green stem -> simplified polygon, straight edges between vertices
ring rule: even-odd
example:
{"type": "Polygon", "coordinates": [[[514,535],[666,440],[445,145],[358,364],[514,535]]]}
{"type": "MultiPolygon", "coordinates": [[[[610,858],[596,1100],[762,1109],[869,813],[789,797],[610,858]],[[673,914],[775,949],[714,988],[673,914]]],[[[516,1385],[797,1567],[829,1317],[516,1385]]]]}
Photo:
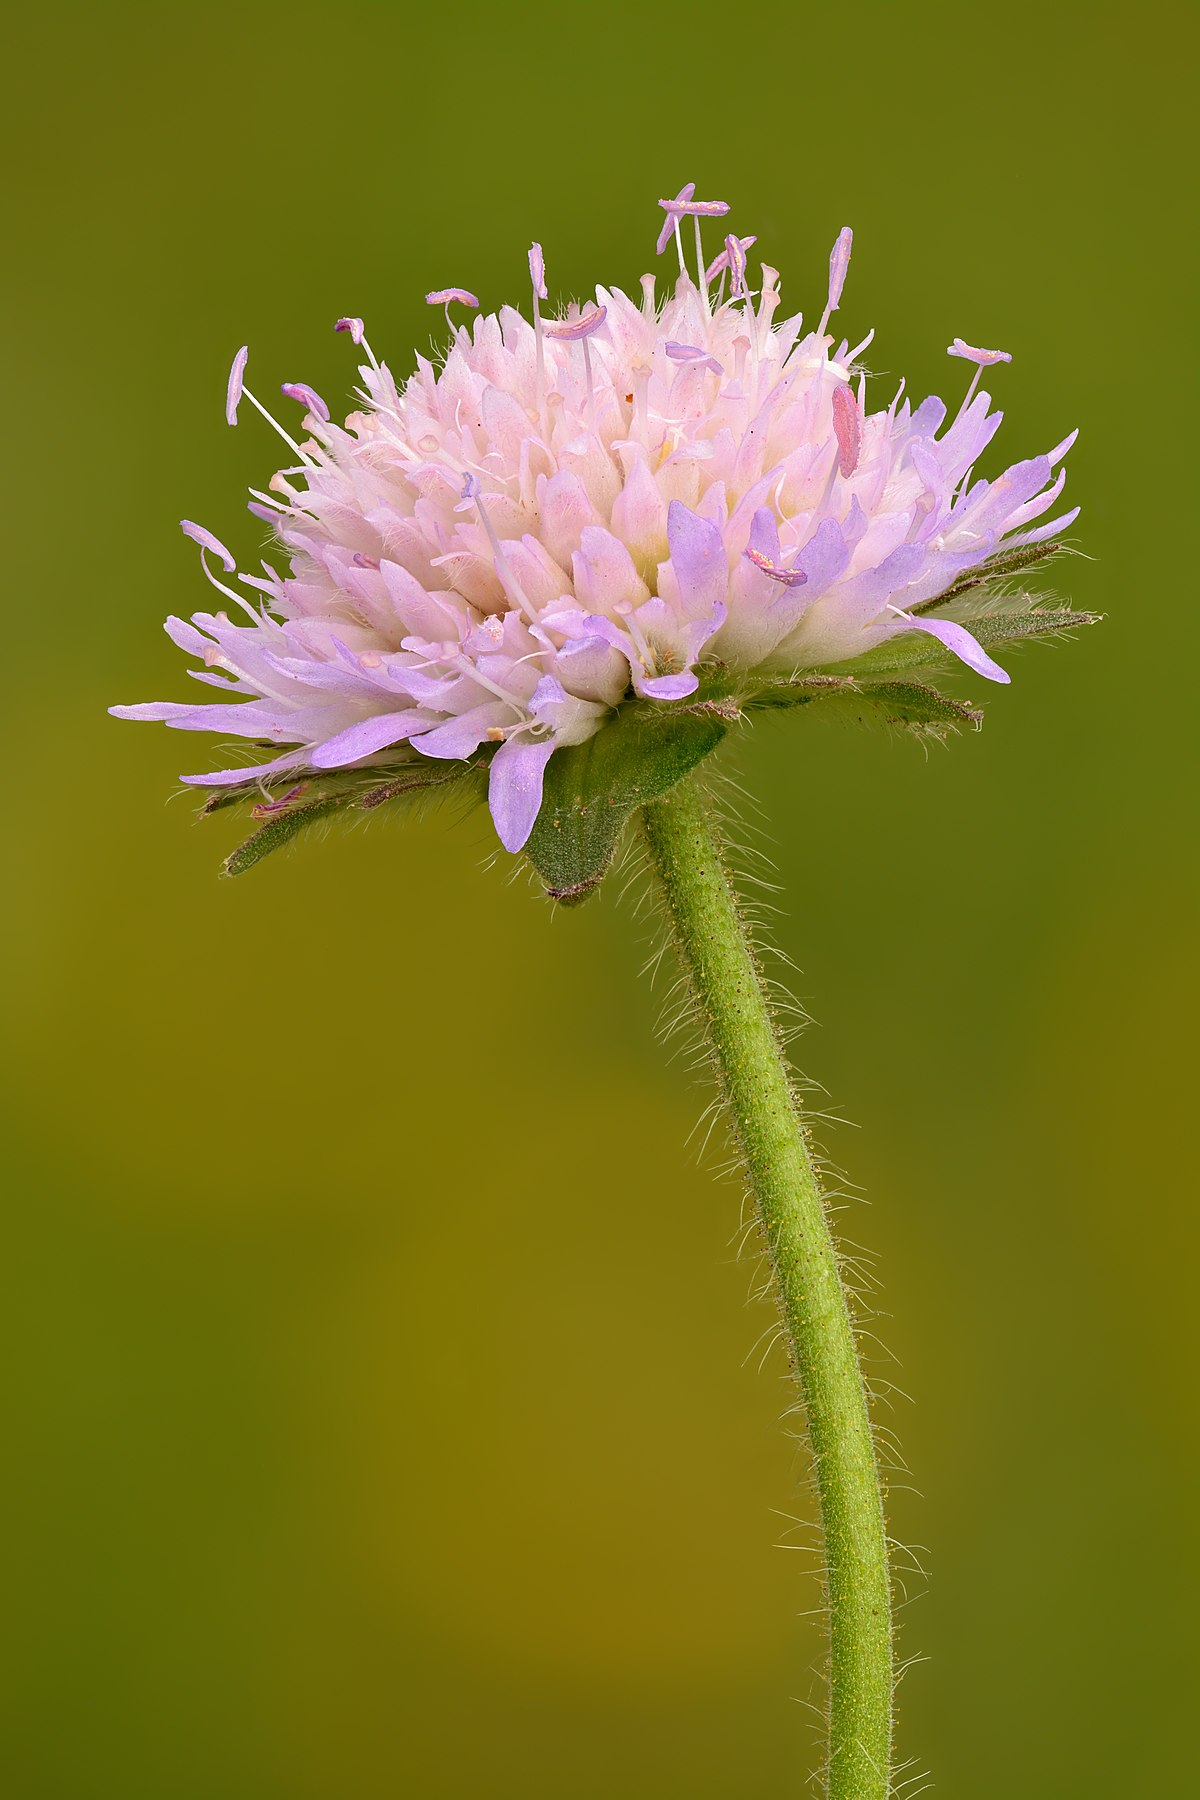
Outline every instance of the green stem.
{"type": "Polygon", "coordinates": [[[867,1400],[848,1303],[811,1150],[760,973],[706,799],[693,778],[642,811],[646,839],[661,885],[679,954],[696,998],[759,1213],[807,1418],[824,1536],[830,1644],[827,1800],[886,1800],[890,1789],[893,1671],[890,1576],[881,1491],[867,1400]]]}

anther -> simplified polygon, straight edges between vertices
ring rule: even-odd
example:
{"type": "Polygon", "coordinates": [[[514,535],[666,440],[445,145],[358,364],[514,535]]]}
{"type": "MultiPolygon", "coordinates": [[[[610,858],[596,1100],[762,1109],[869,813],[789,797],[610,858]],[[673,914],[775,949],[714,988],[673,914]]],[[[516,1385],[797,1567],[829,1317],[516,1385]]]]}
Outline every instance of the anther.
{"type": "Polygon", "coordinates": [[[666,213],[666,218],[656,245],[656,255],[662,255],[668,243],[674,238],[679,248],[681,273],[684,265],[678,227],[679,214],[677,210],[682,203],[690,201],[695,192],[695,182],[689,182],[683,186],[673,201],[658,201],[666,213]]]}
{"type": "Polygon", "coordinates": [[[832,397],[833,424],[838,446],[838,468],[843,478],[849,478],[857,468],[861,452],[862,434],[862,414],[850,388],[840,384],[834,390],[832,397]]]}
{"type": "Polygon", "coordinates": [[[548,435],[548,425],[545,402],[545,366],[543,332],[540,308],[540,301],[548,297],[545,279],[545,263],[541,244],[534,241],[528,254],[528,261],[533,293],[533,310],[536,347],[536,403],[539,420],[544,435],[548,435]]]}
{"type": "Polygon", "coordinates": [[[784,569],[774,563],[764,554],[748,546],[744,553],[752,564],[771,579],[788,587],[796,587],[806,583],[808,577],[804,571],[796,568],[784,569]]]}
{"type": "Polygon", "coordinates": [[[281,394],[305,406],[307,410],[323,422],[327,422],[330,417],[329,408],[320,395],[307,384],[301,382],[281,384],[281,394]]]}
{"type": "Polygon", "coordinates": [[[243,378],[248,356],[248,346],[242,346],[237,352],[232,363],[227,384],[225,416],[228,424],[234,427],[237,423],[237,412],[243,393],[243,378]]]}
{"type": "Polygon", "coordinates": [[[979,348],[968,345],[957,335],[947,350],[947,355],[970,361],[976,365],[975,370],[957,417],[961,417],[970,405],[976,393],[984,368],[1000,363],[1009,363],[1013,360],[1011,354],[1003,351],[979,348]]]}
{"type": "Polygon", "coordinates": [[[441,305],[445,311],[447,329],[453,333],[455,329],[450,318],[450,305],[457,304],[478,310],[480,304],[478,298],[463,287],[449,287],[427,293],[425,297],[426,303],[430,305],[441,305]]]}
{"type": "Polygon", "coordinates": [[[364,321],[357,317],[341,317],[335,323],[334,331],[348,333],[356,347],[363,347],[371,365],[378,373],[379,364],[366,339],[364,321]]]}
{"type": "MultiPolygon", "coordinates": [[[[706,271],[705,279],[710,284],[730,267],[730,254],[729,247],[731,239],[727,237],[725,242],[726,246],[710,265],[706,271]]],[[[757,236],[753,234],[740,239],[734,239],[742,255],[743,274],[745,265],[745,252],[757,242],[757,236]]]]}
{"type": "Polygon", "coordinates": [[[828,297],[826,307],[817,331],[819,337],[824,335],[830,314],[838,308],[843,290],[852,251],[853,235],[851,228],[847,226],[840,231],[830,256],[828,297]]]}
{"type": "Polygon", "coordinates": [[[671,341],[667,341],[663,347],[668,358],[681,364],[700,365],[719,376],[724,374],[723,366],[703,348],[671,341]]]}

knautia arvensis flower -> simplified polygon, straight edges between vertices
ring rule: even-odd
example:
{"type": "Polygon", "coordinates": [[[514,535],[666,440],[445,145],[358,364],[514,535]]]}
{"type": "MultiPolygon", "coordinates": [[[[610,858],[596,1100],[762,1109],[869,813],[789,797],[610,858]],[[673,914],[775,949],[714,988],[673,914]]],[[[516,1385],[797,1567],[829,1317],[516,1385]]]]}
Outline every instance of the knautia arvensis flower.
{"type": "Polygon", "coordinates": [[[898,718],[935,724],[978,716],[943,696],[906,702],[893,676],[916,663],[957,659],[992,682],[1010,679],[988,652],[998,642],[1063,623],[1062,615],[1025,612],[1022,628],[997,630],[988,576],[1032,558],[1076,517],[1073,511],[1042,522],[1060,493],[1071,438],[989,481],[971,473],[1002,419],[979,384],[983,368],[1008,356],[955,341],[949,352],[976,365],[953,417],[939,398],[910,406],[903,384],[876,407],[863,360],[874,333],[851,346],[828,328],[841,303],[853,236],[844,228],[831,253],[827,293],[815,329],[780,313],[779,273],[766,265],[752,284],[747,254],[756,239],[731,236],[707,265],[700,226],[728,213],[724,202],[697,200],[689,183],[664,208],[658,253],[678,252],[679,274],[664,301],[649,274],[636,301],[614,287],[550,317],[541,246],[530,250],[531,318],[510,307],[456,326],[452,317],[478,302],[461,287],[428,295],[446,313],[449,342],[439,367],[424,357],[401,385],[372,351],[357,317],[336,322],[363,354],[358,406],[341,425],[306,383],[284,383],[282,394],[304,410],[295,440],[243,384],[247,353],[239,350],[228,379],[227,420],[248,400],[275,425],[292,458],[249,506],[273,531],[276,559],[245,575],[217,536],[186,520],[209,580],[231,606],[165,625],[219,700],[113,707],[116,715],[254,740],[272,753],[183,781],[204,788],[260,788],[259,816],[293,807],[312,781],[340,770],[384,771],[427,759],[486,768],[491,812],[502,845],[520,851],[536,825],[550,759],[608,730],[626,708],[731,719],[757,696],[880,690],[898,718]],[[274,800],[270,783],[282,776],[294,785],[274,800]]]}
{"type": "Polygon", "coordinates": [[[362,351],[360,406],[341,424],[307,383],[285,382],[282,395],[304,409],[296,441],[245,387],[246,349],[233,359],[225,409],[231,425],[247,400],[275,425],[294,458],[250,503],[288,559],[248,575],[209,530],[185,520],[208,578],[233,609],[167,621],[217,701],[113,708],[119,715],[254,740],[269,756],[183,780],[212,790],[208,809],[247,798],[261,826],[226,866],[237,874],[310,822],[346,805],[372,808],[431,787],[485,790],[501,845],[526,855],[553,897],[578,900],[600,882],[630,816],[638,813],[647,859],[754,1200],[807,1423],[821,1520],[830,1643],[826,1800],[886,1800],[894,1794],[892,1569],[875,1443],[851,1305],[797,1093],[704,782],[687,778],[754,706],[838,704],[934,732],[981,716],[924,681],[939,661],[1006,683],[996,646],[1088,621],[1005,586],[1003,578],[1047,554],[1076,513],[1053,515],[1072,438],[990,480],[974,473],[1001,420],[979,381],[1007,352],[949,346],[975,368],[954,415],[935,397],[911,407],[901,386],[878,406],[863,359],[873,333],[853,346],[827,329],[840,306],[852,248],[848,227],[837,236],[817,327],[780,313],[779,274],[767,265],[751,283],[748,237],[730,236],[707,263],[701,228],[729,211],[687,185],[663,207],[659,255],[677,250],[680,273],[662,304],[648,275],[638,302],[614,287],[552,316],[541,247],[530,250],[531,319],[511,308],[456,325],[476,297],[456,286],[426,296],[445,312],[449,342],[439,368],[424,357],[401,387],[368,346],[360,318],[336,322],[362,351]]]}

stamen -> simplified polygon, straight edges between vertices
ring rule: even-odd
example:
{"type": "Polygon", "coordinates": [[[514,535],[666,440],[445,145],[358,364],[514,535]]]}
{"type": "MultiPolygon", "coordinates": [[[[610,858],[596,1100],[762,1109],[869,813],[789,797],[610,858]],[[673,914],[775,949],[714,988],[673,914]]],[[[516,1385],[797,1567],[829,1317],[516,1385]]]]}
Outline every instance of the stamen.
{"type": "Polygon", "coordinates": [[[839,234],[830,256],[828,297],[827,304],[817,331],[817,336],[824,336],[830,315],[838,308],[843,290],[852,250],[853,233],[850,227],[843,227],[839,234]]]}
{"type": "Polygon", "coordinates": [[[660,200],[658,205],[669,211],[688,216],[709,217],[722,217],[728,214],[731,209],[730,204],[722,201],[699,201],[689,198],[678,197],[673,200],[660,200]]]}
{"type": "Polygon", "coordinates": [[[807,574],[798,568],[784,569],[775,564],[764,554],[748,546],[743,553],[754,565],[770,578],[790,588],[806,584],[807,574]]]}
{"type": "Polygon", "coordinates": [[[480,304],[478,299],[466,289],[459,287],[449,287],[444,289],[431,291],[424,296],[428,305],[440,305],[444,307],[447,327],[451,334],[457,336],[457,332],[450,318],[450,305],[457,303],[477,310],[480,304]]]}
{"type": "Polygon", "coordinates": [[[261,623],[260,615],[245,598],[219,580],[213,572],[208,560],[210,552],[219,558],[226,573],[236,570],[236,561],[224,544],[205,528],[189,520],[180,520],[181,528],[185,535],[197,543],[200,549],[200,559],[205,576],[214,587],[250,616],[257,624],[261,623]]]}
{"type": "Polygon", "coordinates": [[[479,308],[480,303],[478,298],[462,287],[450,287],[445,289],[431,291],[425,295],[426,304],[447,306],[456,303],[475,309],[479,308]]]}
{"type": "MultiPolygon", "coordinates": [[[[699,222],[701,217],[722,217],[730,211],[730,204],[720,201],[697,201],[692,198],[695,184],[688,184],[673,200],[660,199],[658,203],[667,214],[668,224],[672,225],[679,253],[681,274],[687,273],[679,227],[681,216],[692,215],[696,221],[697,284],[707,315],[711,317],[699,222]]],[[[667,241],[665,225],[659,240],[659,254],[667,241]]]]}
{"type": "Polygon", "coordinates": [[[315,462],[294,440],[248,388],[243,387],[241,391],[244,398],[248,400],[288,445],[307,468],[313,468],[317,466],[315,462]]]}
{"type": "Polygon", "coordinates": [[[462,502],[474,502],[492,550],[497,573],[505,590],[530,622],[536,624],[538,617],[537,610],[529,600],[515,576],[504,553],[498,536],[484,506],[479,481],[474,475],[467,473],[462,491],[462,502]]]}
{"type": "Polygon", "coordinates": [[[607,308],[601,305],[594,308],[592,312],[574,319],[546,323],[543,327],[546,336],[558,340],[572,342],[586,340],[605,320],[607,308]]]}
{"type": "Polygon", "coordinates": [[[327,422],[330,417],[329,408],[320,395],[306,383],[281,383],[281,391],[284,396],[300,403],[310,412],[323,422],[327,422]]]}
{"type": "Polygon", "coordinates": [[[236,426],[238,407],[243,394],[243,377],[248,357],[248,346],[243,346],[238,351],[233,360],[228,378],[225,414],[227,422],[230,426],[236,426]]]}
{"type": "Polygon", "coordinates": [[[661,256],[672,238],[677,232],[677,209],[682,203],[690,201],[695,192],[695,183],[685,183],[673,201],[659,201],[667,216],[656,244],[656,254],[661,256]]]}
{"type": "Polygon", "coordinates": [[[1012,360],[1011,353],[972,347],[956,336],[947,350],[948,355],[970,361],[977,365],[956,419],[966,411],[975,395],[982,375],[983,368],[1003,362],[1009,364],[1012,360]]]}
{"type": "Polygon", "coordinates": [[[731,299],[748,298],[746,284],[747,259],[740,240],[735,235],[727,235],[725,241],[725,252],[730,273],[730,291],[731,299]]]}
{"type": "Polygon", "coordinates": [[[646,675],[651,676],[655,669],[655,658],[635,614],[635,608],[632,602],[626,600],[616,603],[613,610],[624,621],[625,627],[633,641],[646,675]]]}
{"type": "Polygon", "coordinates": [[[481,672],[476,663],[464,654],[458,654],[453,660],[453,665],[505,703],[511,706],[520,714],[527,714],[527,709],[524,702],[511,692],[481,672]]]}
{"type": "MultiPolygon", "coordinates": [[[[731,239],[727,237],[725,241],[725,248],[708,267],[705,279],[709,284],[730,267],[730,258],[729,247],[731,239]]],[[[731,240],[736,242],[742,255],[744,270],[745,262],[744,253],[757,242],[757,236],[752,234],[744,238],[731,240]]]]}
{"type": "Polygon", "coordinates": [[[955,337],[946,354],[971,361],[981,366],[986,366],[1002,362],[1008,363],[1012,361],[1011,354],[1003,351],[982,349],[967,345],[961,338],[955,337]]]}
{"type": "Polygon", "coordinates": [[[840,384],[834,391],[832,397],[833,426],[838,445],[838,468],[843,478],[849,478],[857,468],[861,452],[862,434],[862,415],[850,388],[840,384]]]}
{"type": "Polygon", "coordinates": [[[697,287],[702,299],[703,306],[706,317],[711,320],[712,316],[712,308],[706,276],[706,269],[701,231],[700,214],[695,214],[694,219],[695,249],[697,270],[697,287]]]}
{"type": "Polygon", "coordinates": [[[180,520],[181,529],[185,535],[198,544],[202,551],[207,550],[220,558],[225,572],[230,573],[236,569],[236,560],[224,544],[205,528],[189,520],[180,520]]]}
{"type": "Polygon", "coordinates": [[[373,369],[379,372],[379,364],[366,339],[364,321],[357,317],[344,317],[337,320],[334,328],[336,332],[348,332],[355,346],[363,348],[373,369]]]}
{"type": "Polygon", "coordinates": [[[548,297],[545,279],[545,265],[541,244],[534,241],[528,255],[529,268],[533,291],[533,309],[536,346],[536,404],[543,435],[549,436],[545,397],[545,367],[543,331],[539,301],[548,297]]]}
{"type": "Polygon", "coordinates": [[[291,788],[277,799],[257,804],[251,809],[251,816],[255,818],[266,818],[285,810],[290,803],[300,795],[309,784],[304,781],[291,788]]]}
{"type": "Polygon", "coordinates": [[[585,389],[585,421],[594,429],[594,388],[589,339],[606,318],[607,308],[601,304],[587,314],[571,319],[549,323],[544,326],[545,334],[555,340],[581,343],[583,354],[585,389]]]}

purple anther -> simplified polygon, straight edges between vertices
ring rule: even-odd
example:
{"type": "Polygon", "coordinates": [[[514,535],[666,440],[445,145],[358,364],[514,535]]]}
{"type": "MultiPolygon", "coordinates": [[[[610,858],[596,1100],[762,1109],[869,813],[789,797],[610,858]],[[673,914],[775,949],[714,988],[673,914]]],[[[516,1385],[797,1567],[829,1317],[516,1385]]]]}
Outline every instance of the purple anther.
{"type": "Polygon", "coordinates": [[[202,551],[208,551],[220,558],[225,572],[233,572],[236,568],[236,561],[224,544],[205,528],[189,520],[180,520],[183,533],[197,543],[202,551]]]}
{"type": "Polygon", "coordinates": [[[355,552],[352,558],[352,562],[358,567],[378,570],[381,567],[379,561],[369,557],[360,552],[355,552]]]}
{"type": "Polygon", "coordinates": [[[465,510],[465,503],[474,503],[478,502],[481,490],[478,478],[472,473],[466,471],[460,498],[460,506],[454,510],[465,510]]]}
{"type": "Polygon", "coordinates": [[[807,579],[806,573],[799,569],[784,569],[775,564],[769,557],[754,548],[748,547],[743,553],[753,564],[771,579],[787,587],[797,587],[806,583],[807,579]]]}
{"type": "Polygon", "coordinates": [[[294,786],[277,799],[255,805],[251,810],[251,816],[258,818],[272,817],[282,811],[303,792],[309,783],[303,782],[294,786]]]}
{"type": "Polygon", "coordinates": [[[661,256],[675,233],[678,206],[690,200],[695,192],[695,183],[689,182],[684,185],[673,201],[659,201],[659,205],[666,211],[667,217],[656,244],[656,253],[661,256]]]}
{"type": "Polygon", "coordinates": [[[671,215],[708,217],[724,217],[731,209],[730,204],[722,201],[697,201],[691,198],[683,199],[678,197],[673,200],[659,200],[658,204],[671,215]]]}
{"type": "MultiPolygon", "coordinates": [[[[726,238],[726,247],[706,270],[706,282],[710,284],[730,267],[728,246],[731,240],[726,238]]],[[[743,277],[745,270],[745,252],[757,242],[757,235],[750,235],[744,238],[732,240],[736,242],[742,255],[742,265],[743,277]]]]}
{"type": "Polygon", "coordinates": [[[243,392],[243,376],[248,357],[248,346],[243,346],[238,351],[233,360],[228,378],[225,414],[227,422],[231,427],[236,425],[238,408],[243,392]]]}
{"type": "Polygon", "coordinates": [[[1003,362],[1008,363],[1012,361],[1012,354],[1001,351],[976,348],[966,344],[960,337],[956,337],[947,351],[948,355],[971,361],[981,367],[1003,362]]]}
{"type": "Polygon", "coordinates": [[[826,316],[839,307],[851,256],[853,237],[852,229],[847,226],[840,231],[830,256],[828,298],[826,316]]]}
{"type": "Polygon", "coordinates": [[[462,287],[449,287],[444,289],[432,291],[425,296],[426,304],[447,306],[456,303],[478,310],[480,303],[478,298],[462,287]]]}
{"type": "Polygon", "coordinates": [[[575,319],[545,323],[543,327],[546,336],[563,341],[574,342],[586,339],[602,324],[606,316],[606,306],[600,305],[588,314],[575,319]]]}
{"type": "Polygon", "coordinates": [[[723,366],[704,349],[696,346],[669,341],[664,344],[665,354],[673,361],[685,364],[700,364],[719,376],[724,373],[723,366]]]}
{"type": "Polygon", "coordinates": [[[535,294],[538,299],[544,299],[548,297],[545,279],[545,263],[541,243],[533,242],[528,257],[530,274],[535,294]]]}
{"type": "Polygon", "coordinates": [[[281,391],[284,396],[301,404],[310,412],[323,421],[328,421],[330,417],[329,408],[319,394],[307,384],[301,382],[281,384],[281,391]]]}
{"type": "Polygon", "coordinates": [[[832,399],[833,425],[838,447],[838,467],[843,478],[847,478],[855,472],[860,458],[862,439],[862,416],[851,389],[844,384],[834,388],[832,399]]]}
{"type": "Polygon", "coordinates": [[[337,320],[334,328],[336,332],[349,332],[353,343],[357,346],[363,342],[365,328],[363,319],[355,317],[342,317],[337,320]]]}

